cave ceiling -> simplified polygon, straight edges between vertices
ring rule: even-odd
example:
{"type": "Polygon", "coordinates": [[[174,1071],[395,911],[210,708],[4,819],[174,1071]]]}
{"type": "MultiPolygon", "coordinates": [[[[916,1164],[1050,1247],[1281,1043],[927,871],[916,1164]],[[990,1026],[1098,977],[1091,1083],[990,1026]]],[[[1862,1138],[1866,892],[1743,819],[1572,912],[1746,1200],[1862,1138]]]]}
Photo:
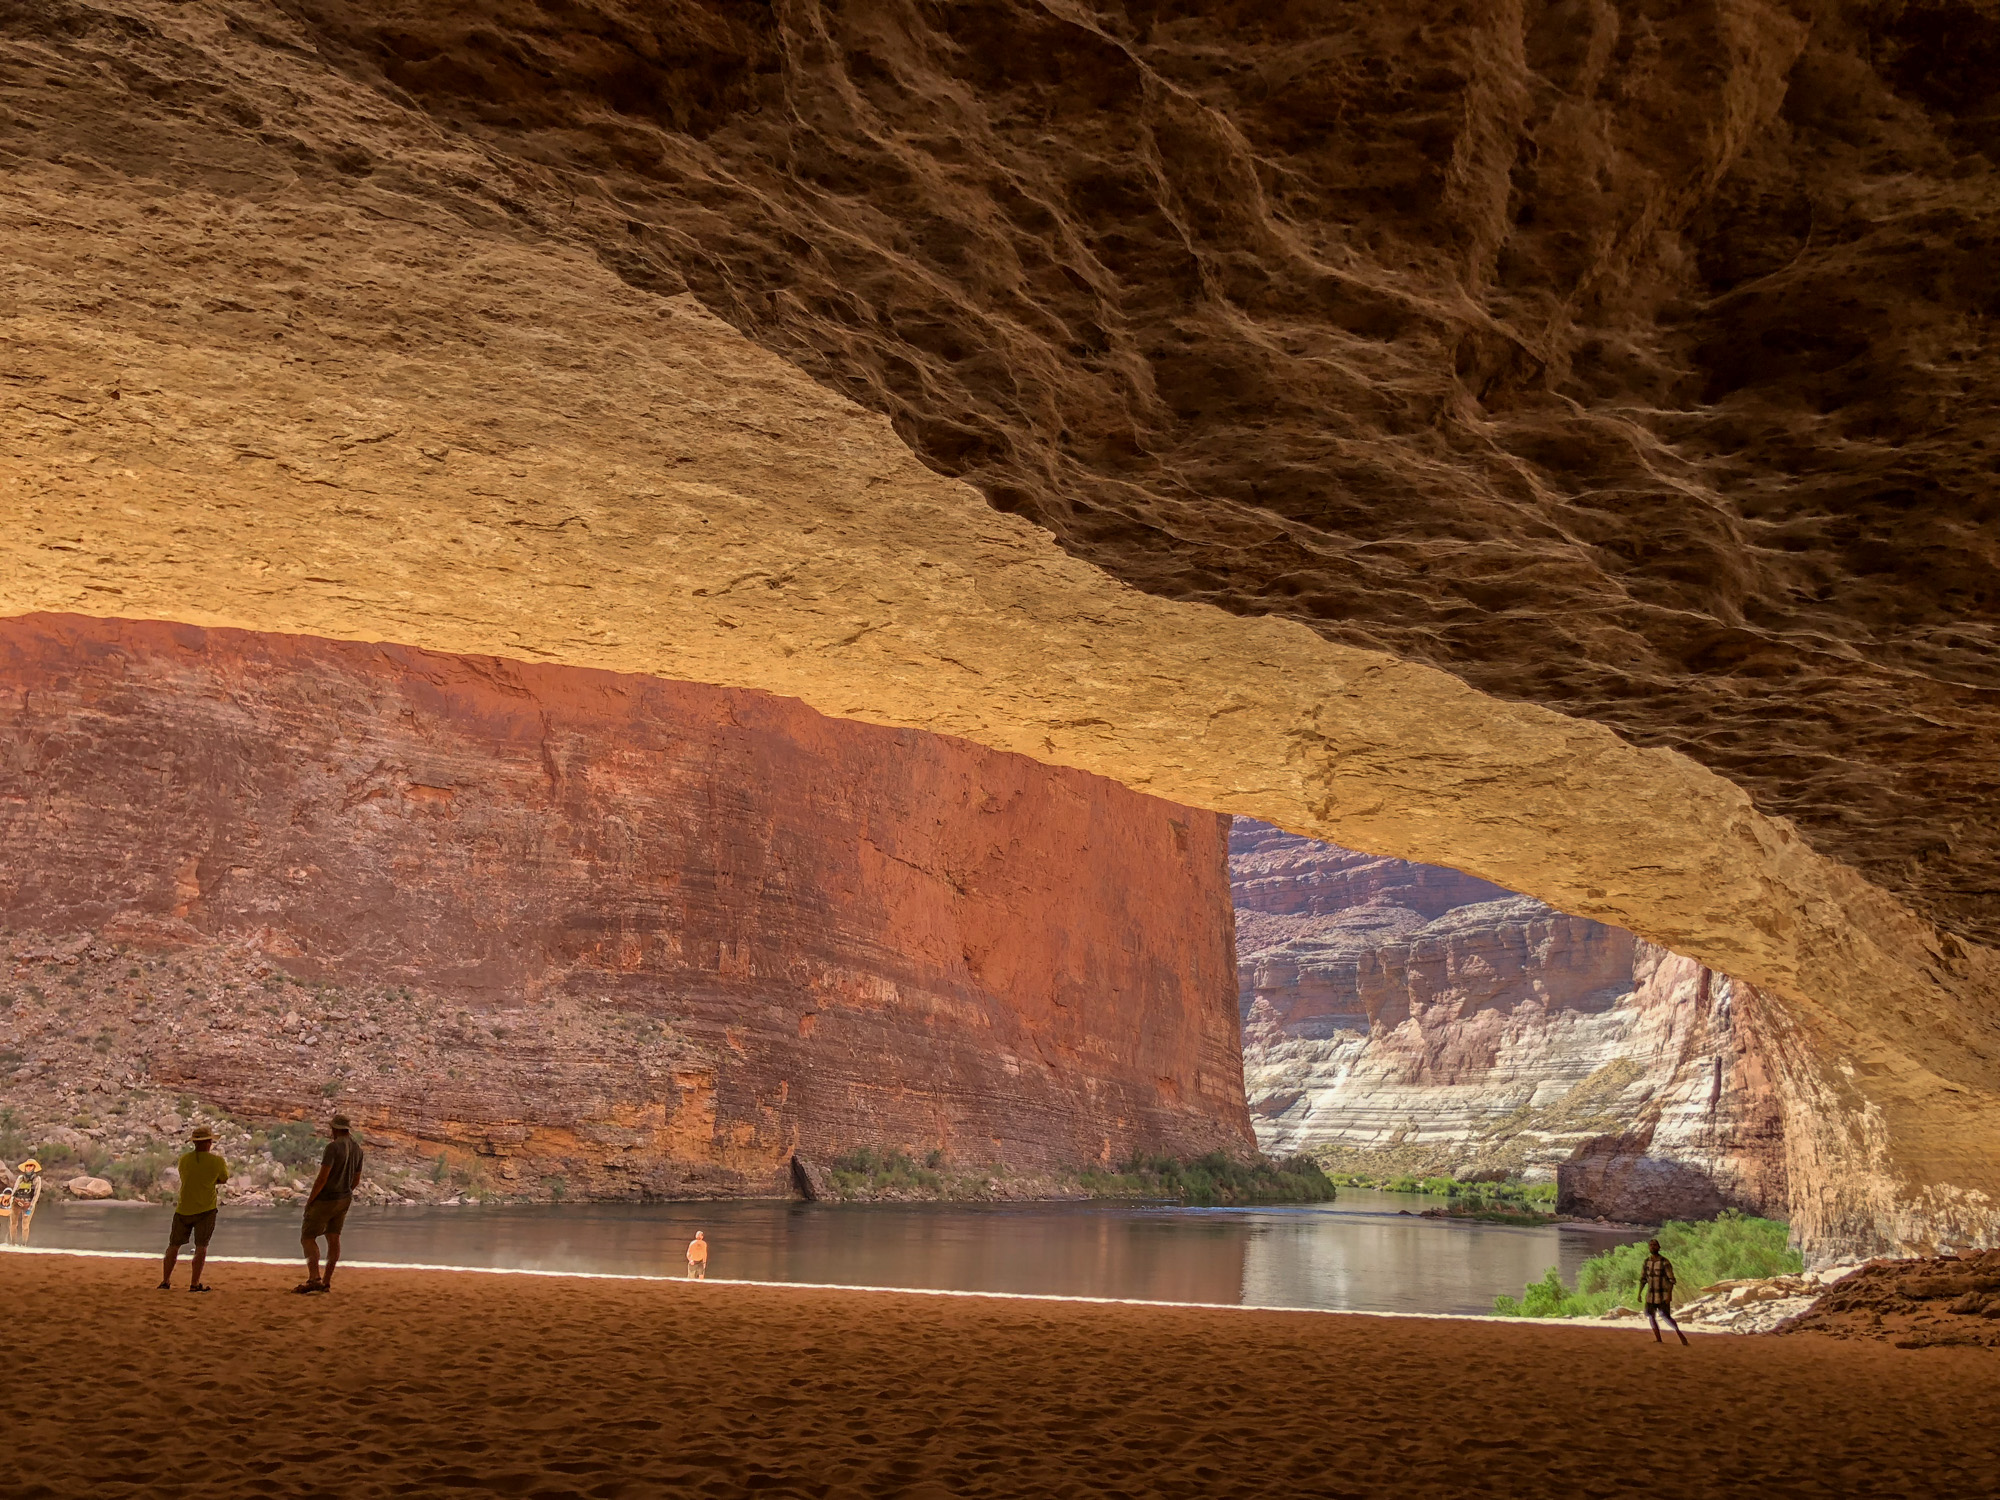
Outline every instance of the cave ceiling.
{"type": "Polygon", "coordinates": [[[1069,553],[1150,594],[1301,621],[1328,638],[1439,666],[1486,692],[1605,723],[1633,744],[1675,748],[1748,789],[1758,804],[1964,936],[2000,936],[2000,361],[1992,335],[2000,246],[1999,11],[1974,4],[1292,3],[573,3],[295,0],[283,7],[338,66],[476,140],[521,181],[523,217],[565,192],[592,205],[570,228],[635,287],[691,289],[710,310],[891,422],[926,463],[1051,531],[1069,553]]]}

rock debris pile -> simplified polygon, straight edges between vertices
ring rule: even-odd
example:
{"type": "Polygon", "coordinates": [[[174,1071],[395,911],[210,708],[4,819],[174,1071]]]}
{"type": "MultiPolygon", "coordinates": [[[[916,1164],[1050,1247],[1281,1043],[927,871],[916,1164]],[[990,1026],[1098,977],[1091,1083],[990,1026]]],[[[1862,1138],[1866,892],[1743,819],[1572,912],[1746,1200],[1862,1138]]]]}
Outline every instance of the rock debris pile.
{"type": "Polygon", "coordinates": [[[1904,1348],[1962,1345],[2000,1349],[2000,1249],[1976,1254],[1919,1259],[1871,1261],[1776,1330],[1782,1333],[1818,1333],[1840,1338],[1882,1340],[1904,1348]]]}

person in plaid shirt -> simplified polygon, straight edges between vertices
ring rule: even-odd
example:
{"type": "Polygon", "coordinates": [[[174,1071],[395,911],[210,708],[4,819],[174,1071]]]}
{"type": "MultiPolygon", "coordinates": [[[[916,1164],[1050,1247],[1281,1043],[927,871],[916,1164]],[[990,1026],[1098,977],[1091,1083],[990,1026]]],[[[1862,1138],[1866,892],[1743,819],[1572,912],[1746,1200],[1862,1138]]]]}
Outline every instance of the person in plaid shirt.
{"type": "Polygon", "coordinates": [[[1672,1299],[1676,1278],[1672,1263],[1660,1253],[1660,1242],[1655,1239],[1648,1242],[1650,1252],[1641,1269],[1641,1286],[1644,1310],[1655,1335],[1656,1342],[1663,1342],[1658,1323],[1658,1316],[1664,1315],[1684,1346],[1688,1344],[1685,1334],[1679,1328],[1672,1311],[1672,1299]]]}

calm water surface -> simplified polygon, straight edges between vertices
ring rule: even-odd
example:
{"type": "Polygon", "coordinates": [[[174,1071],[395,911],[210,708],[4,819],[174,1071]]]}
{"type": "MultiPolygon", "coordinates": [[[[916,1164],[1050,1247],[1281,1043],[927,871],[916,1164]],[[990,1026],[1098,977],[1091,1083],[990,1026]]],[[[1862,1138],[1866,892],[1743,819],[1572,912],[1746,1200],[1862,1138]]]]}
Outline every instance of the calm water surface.
{"type": "MultiPolygon", "coordinates": [[[[1336,1203],[1296,1208],[1210,1209],[1103,1203],[998,1205],[818,1205],[766,1202],[355,1208],[347,1221],[342,1250],[355,1261],[658,1275],[683,1273],[685,1244],[699,1227],[712,1242],[712,1278],[1066,1295],[1366,1311],[1480,1313],[1557,1264],[1568,1278],[1586,1257],[1642,1233],[1571,1228],[1531,1228],[1409,1217],[1438,1200],[1345,1189],[1336,1203]]],[[[66,1202],[47,1203],[35,1219],[35,1243],[52,1248],[159,1251],[170,1213],[161,1207],[66,1202]]],[[[297,1257],[299,1209],[224,1207],[212,1250],[217,1255],[297,1257]]]]}

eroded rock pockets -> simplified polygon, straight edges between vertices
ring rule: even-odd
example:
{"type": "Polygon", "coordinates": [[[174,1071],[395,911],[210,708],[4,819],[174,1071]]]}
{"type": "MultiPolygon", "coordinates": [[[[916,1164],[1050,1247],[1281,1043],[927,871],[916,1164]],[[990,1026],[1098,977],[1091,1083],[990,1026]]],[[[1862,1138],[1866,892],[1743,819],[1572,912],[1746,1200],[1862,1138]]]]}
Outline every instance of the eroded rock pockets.
{"type": "MultiPolygon", "coordinates": [[[[534,231],[579,236],[634,286],[692,290],[736,326],[892,420],[925,461],[1051,529],[1073,553],[1149,592],[1304,620],[1330,637],[1445,666],[1490,693],[1543,703],[1692,755],[1962,936],[1999,938],[1999,538],[1991,496],[2000,450],[2000,353],[1989,334],[2000,203],[1982,61],[2000,53],[2000,18],[1959,0],[1676,8],[1567,0],[1479,12],[1442,4],[1077,4],[679,0],[665,4],[298,0],[231,15],[245,43],[303,47],[491,153],[484,204],[534,231]]],[[[7,23],[74,54],[137,22],[67,0],[11,10],[7,23]]],[[[397,171],[357,148],[340,172],[397,171]]],[[[168,108],[228,110],[160,87],[168,108]]]]}
{"type": "Polygon", "coordinates": [[[1047,1172],[1149,1151],[1251,1150],[1242,1095],[1223,819],[941,736],[843,723],[773,696],[580,670],[193,627],[31,616],[0,625],[0,905],[4,925],[62,941],[15,966],[6,1025],[16,1086],[54,1104],[104,1082],[183,1089],[247,1115],[293,1117],[336,1095],[375,1136],[517,1162],[509,1177],[564,1173],[576,1191],[786,1191],[792,1152],[823,1158],[860,1146],[938,1150],[958,1164],[1047,1172]],[[176,970],[76,963],[108,944],[186,955],[176,970]],[[74,1012],[85,968],[104,980],[88,1017],[74,1012]]]}

